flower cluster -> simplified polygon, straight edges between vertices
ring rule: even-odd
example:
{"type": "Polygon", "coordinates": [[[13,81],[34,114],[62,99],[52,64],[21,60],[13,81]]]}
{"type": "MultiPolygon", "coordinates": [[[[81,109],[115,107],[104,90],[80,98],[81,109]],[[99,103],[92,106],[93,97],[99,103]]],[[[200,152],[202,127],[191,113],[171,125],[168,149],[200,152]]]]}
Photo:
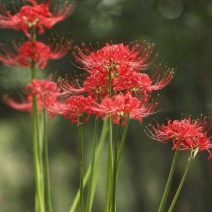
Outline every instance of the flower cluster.
{"type": "Polygon", "coordinates": [[[106,117],[113,116],[114,116],[114,123],[119,124],[121,120],[122,121],[122,125],[124,125],[127,118],[129,117],[133,119],[137,119],[141,122],[144,117],[146,117],[151,114],[153,110],[156,106],[157,104],[154,102],[143,102],[138,99],[139,98],[133,97],[129,92],[125,94],[122,93],[115,95],[111,98],[107,97],[102,100],[102,102],[97,110],[102,115],[106,114],[106,117]]]}
{"type": "MultiPolygon", "coordinates": [[[[74,98],[81,99],[83,95],[86,100],[81,102],[82,113],[77,112],[80,116],[86,113],[85,107],[87,108],[91,106],[87,102],[87,98],[93,102],[88,113],[106,118],[112,116],[114,124],[120,124],[124,125],[128,117],[139,120],[141,122],[143,118],[151,114],[157,105],[156,101],[151,100],[151,95],[152,91],[164,88],[171,80],[174,74],[174,69],[169,69],[164,71],[161,65],[157,66],[153,65],[156,58],[153,53],[155,45],[144,42],[135,42],[125,46],[123,43],[117,44],[111,44],[107,43],[103,48],[96,50],[91,46],[82,45],[82,49],[76,46],[73,54],[77,64],[75,65],[87,71],[83,79],[76,78],[78,79],[59,78],[60,87],[71,94],[70,99],[74,98]],[[148,75],[147,73],[140,72],[148,69],[153,66],[152,70],[153,74],[148,75]]],[[[60,102],[58,102],[52,98],[48,98],[49,104],[47,103],[45,106],[47,110],[56,111],[60,114],[62,114],[67,118],[73,114],[74,119],[71,117],[70,121],[77,120],[75,116],[78,107],[73,110],[72,106],[70,103],[69,99],[65,100],[63,107],[60,102]],[[69,113],[67,111],[68,107],[70,109],[69,113]],[[70,114],[68,116],[64,114],[70,114]]],[[[87,121],[89,116],[87,116],[85,120],[87,121]]]]}
{"type": "Polygon", "coordinates": [[[52,28],[52,26],[58,22],[63,20],[71,14],[76,4],[69,4],[66,2],[63,6],[59,6],[51,13],[49,9],[51,1],[52,0],[48,0],[44,3],[38,4],[36,0],[27,0],[31,5],[26,5],[22,6],[19,12],[14,15],[11,15],[11,12],[4,9],[2,11],[6,11],[4,15],[0,14],[0,28],[6,28],[23,31],[29,41],[26,41],[22,44],[18,44],[14,42],[10,45],[6,44],[0,44],[1,49],[0,58],[0,62],[1,62],[8,66],[21,66],[30,67],[34,62],[37,68],[45,68],[49,59],[54,60],[59,59],[62,57],[70,50],[71,44],[70,40],[60,39],[59,42],[55,42],[55,39],[47,45],[42,42],[37,40],[36,33],[36,29],[38,29],[38,34],[43,34],[45,28],[52,28]]]}
{"type": "Polygon", "coordinates": [[[89,97],[85,97],[82,95],[77,96],[73,96],[66,98],[64,102],[62,103],[55,98],[55,96],[51,96],[47,95],[46,99],[41,98],[40,104],[41,104],[49,111],[55,114],[59,114],[70,120],[72,122],[77,124],[78,125],[88,121],[90,117],[91,114],[96,114],[94,109],[95,107],[95,103],[94,99],[89,97]]]}
{"type": "Polygon", "coordinates": [[[61,21],[68,17],[72,12],[75,6],[75,4],[68,4],[68,2],[66,2],[62,7],[58,6],[52,13],[49,9],[52,0],[48,0],[43,3],[39,4],[38,4],[36,0],[26,0],[32,5],[26,5],[21,7],[20,11],[14,15],[11,14],[11,11],[6,10],[5,14],[1,14],[0,17],[0,27],[3,28],[7,28],[17,30],[22,30],[25,34],[26,36],[30,38],[32,36],[31,31],[35,29],[38,29],[38,34],[43,34],[45,28],[52,28],[56,23],[61,21]]]}
{"type": "MultiPolygon", "coordinates": [[[[45,97],[48,96],[48,98],[54,98],[63,97],[67,94],[66,93],[61,91],[62,90],[58,87],[57,83],[53,82],[51,78],[47,80],[41,79],[43,80],[33,79],[31,83],[27,85],[23,92],[26,96],[20,100],[22,101],[17,101],[13,99],[8,96],[4,96],[3,101],[8,105],[13,108],[17,110],[23,111],[32,112],[32,106],[33,96],[36,96],[39,101],[38,102],[38,110],[40,114],[43,110],[43,105],[45,105],[45,97]]],[[[49,118],[53,118],[55,113],[51,111],[49,111],[49,118]]]]}
{"type": "Polygon", "coordinates": [[[160,125],[160,124],[156,122],[156,128],[154,125],[150,124],[148,130],[146,131],[149,136],[153,139],[162,143],[166,143],[172,140],[173,145],[173,149],[182,150],[189,150],[191,151],[191,155],[189,159],[193,159],[199,151],[203,151],[206,150],[209,154],[209,159],[212,158],[212,154],[211,153],[210,148],[212,148],[212,142],[211,140],[212,136],[209,136],[209,130],[211,126],[211,121],[206,117],[200,117],[200,119],[195,120],[191,120],[190,116],[186,119],[180,120],[168,121],[167,125],[160,125]]]}
{"type": "Polygon", "coordinates": [[[0,61],[4,63],[5,65],[10,66],[21,66],[30,67],[33,60],[35,63],[37,68],[45,68],[49,59],[53,60],[58,59],[64,56],[69,50],[71,45],[71,41],[66,41],[61,45],[56,45],[55,47],[54,43],[50,44],[50,46],[47,45],[42,42],[36,41],[27,41],[20,45],[20,46],[15,43],[13,43],[12,48],[7,47],[9,46],[4,45],[0,45],[4,53],[0,55],[0,61]]]}

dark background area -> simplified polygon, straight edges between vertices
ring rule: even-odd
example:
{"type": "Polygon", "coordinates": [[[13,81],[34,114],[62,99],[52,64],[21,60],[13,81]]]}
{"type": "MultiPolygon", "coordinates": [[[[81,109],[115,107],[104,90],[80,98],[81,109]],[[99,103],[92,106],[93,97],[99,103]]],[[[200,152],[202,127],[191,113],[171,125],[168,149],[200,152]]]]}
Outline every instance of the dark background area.
{"type": "MultiPolygon", "coordinates": [[[[138,121],[131,121],[128,134],[119,176],[117,200],[117,211],[126,212],[136,211],[153,212],[157,210],[168,175],[174,153],[171,144],[163,145],[157,142],[150,140],[144,132],[145,127],[151,122],[153,118],[161,122],[166,122],[167,118],[174,119],[180,119],[182,114],[191,114],[196,120],[202,113],[206,116],[211,116],[212,108],[212,38],[212,1],[208,0],[198,1],[172,0],[79,0],[73,14],[64,21],[58,24],[52,29],[47,31],[40,39],[45,39],[52,32],[73,39],[75,45],[79,45],[83,42],[95,46],[102,46],[108,41],[116,43],[145,40],[156,45],[159,55],[156,64],[161,63],[170,67],[177,67],[176,73],[171,83],[160,92],[161,100],[159,107],[161,111],[145,119],[141,125],[138,121]]],[[[34,181],[31,133],[31,122],[29,114],[14,111],[1,102],[0,111],[0,211],[11,212],[34,211],[34,181]]],[[[50,158],[50,167],[54,212],[66,212],[70,207],[78,185],[79,170],[78,163],[79,156],[78,152],[77,127],[61,117],[56,116],[54,120],[48,121],[48,130],[50,158]]],[[[212,211],[212,161],[207,160],[207,153],[200,152],[193,163],[176,207],[175,211],[186,212],[212,211]]],[[[30,82],[30,71],[24,67],[9,68],[0,64],[0,93],[1,97],[5,94],[18,95],[20,87],[30,82]]],[[[51,61],[45,70],[38,70],[38,77],[42,78],[55,71],[60,75],[68,74],[78,70],[69,62],[74,60],[70,53],[59,61],[51,61]]],[[[173,196],[180,181],[189,157],[189,152],[180,152],[170,197],[173,196]]],[[[104,197],[104,174],[106,170],[102,166],[93,212],[103,211],[104,197]]],[[[18,42],[25,36],[20,32],[0,29],[0,43],[10,42],[12,39],[18,42]]],[[[86,158],[89,158],[93,129],[93,121],[84,125],[85,149],[86,158]]],[[[6,0],[7,8],[12,10],[12,3],[6,0]]],[[[107,156],[103,155],[103,164],[107,156]]]]}

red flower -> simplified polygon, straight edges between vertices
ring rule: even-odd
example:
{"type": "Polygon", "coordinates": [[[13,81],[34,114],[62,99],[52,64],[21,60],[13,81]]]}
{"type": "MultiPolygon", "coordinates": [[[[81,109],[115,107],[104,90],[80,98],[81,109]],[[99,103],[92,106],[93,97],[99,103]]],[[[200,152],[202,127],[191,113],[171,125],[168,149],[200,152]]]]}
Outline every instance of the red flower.
{"type": "Polygon", "coordinates": [[[44,32],[44,28],[52,28],[54,24],[65,19],[66,18],[71,14],[75,6],[75,4],[71,4],[71,5],[67,2],[61,7],[58,6],[53,12],[50,12],[49,9],[51,2],[51,0],[47,0],[45,3],[39,4],[38,4],[36,0],[27,0],[33,5],[28,5],[22,6],[19,12],[12,16],[10,11],[6,11],[6,14],[2,15],[0,15],[0,27],[3,28],[10,28],[16,30],[22,30],[25,34],[27,37],[31,37],[29,30],[33,28],[38,28],[38,32],[39,34],[43,34],[44,32]]]}
{"type": "Polygon", "coordinates": [[[138,119],[141,123],[143,119],[143,118],[148,116],[153,113],[153,109],[158,105],[154,102],[149,103],[141,101],[140,100],[136,98],[131,96],[129,92],[125,94],[119,94],[112,97],[113,98],[106,97],[99,106],[97,110],[100,115],[106,115],[106,118],[110,117],[108,116],[113,116],[114,120],[113,120],[115,124],[120,124],[121,120],[123,125],[124,125],[128,117],[134,119],[138,119]]]}
{"type": "Polygon", "coordinates": [[[113,85],[115,91],[128,90],[133,92],[137,92],[140,91],[139,93],[146,91],[147,91],[147,87],[151,86],[152,82],[151,78],[145,73],[134,72],[133,70],[133,72],[123,75],[115,79],[114,78],[113,85]]]}
{"type": "Polygon", "coordinates": [[[99,70],[99,71],[108,73],[108,69],[114,69],[112,70],[118,69],[121,67],[125,67],[132,68],[135,70],[145,70],[152,65],[155,60],[155,56],[151,59],[154,48],[154,44],[148,44],[144,41],[140,42],[131,43],[128,45],[124,45],[123,43],[119,44],[112,44],[106,43],[106,46],[99,50],[95,50],[92,46],[86,46],[83,42],[81,50],[78,46],[75,49],[74,56],[76,60],[82,68],[86,69],[89,73],[94,73],[95,70],[99,70]]]}
{"type": "Polygon", "coordinates": [[[156,57],[151,55],[154,49],[154,45],[147,44],[144,41],[139,43],[135,42],[128,45],[120,44],[107,44],[102,49],[96,50],[91,46],[82,45],[82,51],[79,47],[75,47],[74,57],[81,67],[85,69],[87,72],[82,79],[77,78],[76,80],[72,79],[61,79],[60,82],[61,87],[72,94],[80,94],[87,93],[88,95],[98,99],[97,102],[101,102],[101,99],[108,95],[108,87],[110,82],[111,87],[111,94],[116,95],[122,92],[124,93],[129,92],[135,96],[144,97],[144,101],[148,99],[148,94],[155,90],[158,90],[163,88],[170,82],[174,74],[174,69],[169,69],[164,73],[161,65],[154,67],[152,77],[144,73],[140,73],[139,70],[144,70],[150,67],[154,62],[156,57]],[[110,75],[111,83],[109,80],[109,71],[110,75]]]}
{"type": "Polygon", "coordinates": [[[153,76],[150,76],[145,73],[141,73],[133,71],[123,74],[118,77],[114,79],[113,83],[114,91],[128,90],[134,93],[144,94],[145,98],[147,98],[147,93],[150,93],[155,90],[159,90],[165,87],[172,79],[174,74],[174,70],[172,69],[165,72],[164,71],[161,65],[157,66],[152,70],[154,71],[153,76]],[[160,73],[163,71],[165,73],[160,73]]]}
{"type": "Polygon", "coordinates": [[[66,92],[61,92],[61,91],[60,87],[59,89],[56,82],[52,81],[51,82],[51,77],[48,81],[43,79],[39,80],[37,79],[33,79],[31,83],[26,86],[26,91],[28,95],[33,96],[37,96],[39,98],[48,95],[49,97],[49,95],[57,97],[66,94],[66,92]]]}
{"type": "Polygon", "coordinates": [[[193,159],[196,156],[197,152],[205,150],[209,152],[209,158],[211,158],[212,157],[210,149],[212,146],[211,137],[207,136],[211,126],[211,122],[209,121],[208,121],[207,117],[200,117],[202,118],[195,120],[191,120],[189,116],[187,119],[180,120],[168,121],[167,125],[161,125],[156,122],[156,127],[150,124],[150,128],[147,128],[147,135],[153,139],[162,143],[166,143],[171,140],[172,140],[173,144],[173,149],[186,150],[191,150],[191,155],[189,159],[193,159]]]}
{"type": "Polygon", "coordinates": [[[61,102],[57,101],[55,97],[49,96],[45,99],[45,104],[42,105],[48,110],[56,114],[60,114],[64,116],[65,118],[70,119],[70,121],[78,124],[78,125],[88,121],[90,117],[91,114],[95,114],[96,112],[93,110],[95,106],[95,102],[93,98],[81,96],[72,96],[66,99],[64,103],[59,103],[61,102]]]}
{"type": "Polygon", "coordinates": [[[77,75],[75,78],[60,78],[59,80],[59,84],[61,88],[72,94],[85,94],[85,92],[88,96],[92,96],[94,98],[102,98],[108,95],[108,80],[107,76],[98,73],[90,75],[85,79],[82,79],[84,78],[80,75],[81,78],[80,79],[77,75]]]}
{"type": "Polygon", "coordinates": [[[58,59],[62,57],[67,53],[70,48],[71,43],[69,42],[65,42],[64,44],[58,45],[53,44],[53,43],[49,46],[48,46],[41,42],[37,41],[27,41],[19,47],[17,44],[13,43],[13,49],[11,49],[4,45],[1,45],[2,49],[4,52],[4,54],[0,54],[0,61],[9,66],[16,66],[20,65],[23,66],[30,67],[32,63],[34,60],[38,68],[45,68],[49,59],[58,59]]]}
{"type": "MultiPolygon", "coordinates": [[[[60,88],[58,88],[56,83],[52,81],[51,82],[51,77],[48,81],[44,80],[39,80],[35,79],[29,84],[28,84],[24,90],[24,95],[25,93],[26,97],[21,99],[21,101],[17,101],[7,96],[4,96],[3,99],[4,102],[11,107],[17,110],[30,112],[31,114],[32,110],[32,102],[33,96],[36,96],[39,101],[38,102],[38,110],[40,113],[43,109],[43,106],[45,103],[44,99],[45,101],[46,96],[50,97],[49,96],[57,98],[58,97],[63,96],[67,93],[63,92],[61,92],[60,88]]],[[[53,114],[50,110],[50,117],[53,117],[54,113],[53,114]]]]}
{"type": "Polygon", "coordinates": [[[89,91],[89,95],[96,97],[98,100],[98,98],[102,98],[108,95],[108,79],[105,75],[101,74],[93,74],[85,79],[83,86],[88,93],[89,91]]]}

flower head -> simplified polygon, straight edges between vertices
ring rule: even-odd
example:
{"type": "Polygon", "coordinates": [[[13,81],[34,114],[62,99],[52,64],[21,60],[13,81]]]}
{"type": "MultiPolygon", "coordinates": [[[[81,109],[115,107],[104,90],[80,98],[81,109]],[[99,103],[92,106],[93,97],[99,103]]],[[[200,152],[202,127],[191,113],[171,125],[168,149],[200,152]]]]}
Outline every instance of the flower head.
{"type": "Polygon", "coordinates": [[[49,111],[53,112],[53,113],[62,115],[66,118],[70,120],[70,121],[78,124],[78,125],[88,121],[90,117],[91,114],[95,114],[96,113],[94,110],[95,105],[95,101],[93,98],[87,97],[82,96],[84,95],[81,95],[77,96],[72,96],[67,98],[64,103],[59,102],[55,97],[49,96],[45,99],[45,103],[43,103],[43,106],[49,111]]]}
{"type": "Polygon", "coordinates": [[[79,66],[87,71],[82,80],[75,80],[66,78],[60,80],[61,87],[72,94],[84,94],[86,93],[90,96],[99,98],[99,102],[110,93],[112,96],[117,94],[130,92],[134,96],[143,96],[146,101],[148,100],[148,94],[153,91],[162,89],[170,82],[174,74],[174,69],[163,69],[161,65],[155,66],[152,70],[153,74],[141,73],[140,70],[147,70],[154,62],[157,55],[153,56],[154,44],[149,44],[144,41],[140,42],[133,42],[127,45],[121,44],[111,44],[107,43],[103,48],[96,50],[91,46],[82,45],[82,50],[78,47],[74,47],[74,57],[79,66]]]}
{"type": "Polygon", "coordinates": [[[209,153],[209,158],[211,158],[212,156],[210,149],[212,146],[211,136],[207,136],[211,126],[211,122],[209,121],[207,117],[200,117],[202,118],[195,120],[191,120],[189,116],[187,119],[179,120],[173,120],[175,121],[168,120],[168,121],[167,125],[160,125],[160,124],[156,122],[156,127],[151,124],[150,124],[148,129],[147,127],[147,135],[153,139],[162,143],[166,143],[170,141],[170,139],[173,143],[173,149],[184,150],[189,150],[191,151],[191,155],[189,159],[193,159],[196,156],[197,152],[205,150],[209,153]]]}
{"type": "Polygon", "coordinates": [[[82,94],[101,100],[100,99],[108,95],[108,78],[104,74],[96,73],[97,74],[92,74],[85,77],[85,75],[75,75],[75,77],[70,77],[66,76],[65,78],[61,77],[58,80],[60,87],[68,92],[73,95],[73,94],[77,95],[82,94]]]}
{"type": "Polygon", "coordinates": [[[143,119],[143,118],[148,116],[153,113],[153,109],[158,105],[154,102],[147,102],[141,101],[137,98],[133,97],[129,92],[125,94],[119,94],[115,95],[111,98],[107,97],[104,99],[102,101],[98,108],[96,109],[100,115],[106,115],[106,118],[110,117],[108,116],[113,116],[113,120],[115,124],[120,124],[120,120],[123,126],[125,124],[128,117],[134,119],[138,119],[141,123],[143,119]]]}
{"type": "Polygon", "coordinates": [[[145,94],[144,95],[144,96],[147,100],[147,94],[150,93],[155,90],[159,90],[165,87],[172,79],[174,74],[174,70],[172,69],[165,71],[162,68],[160,64],[159,66],[155,68],[152,77],[147,74],[134,71],[129,72],[122,74],[118,77],[113,79],[113,85],[114,91],[128,90],[133,93],[145,94]]]}
{"type": "Polygon", "coordinates": [[[54,96],[56,97],[64,95],[65,93],[61,91],[61,90],[58,86],[56,82],[52,81],[51,79],[47,80],[41,79],[42,80],[34,79],[33,79],[30,84],[29,83],[26,87],[26,93],[31,96],[37,96],[38,98],[41,97],[48,95],[54,96]]]}
{"type": "Polygon", "coordinates": [[[0,54],[0,61],[4,63],[5,65],[10,66],[23,66],[30,67],[33,61],[35,62],[37,67],[40,68],[45,68],[49,59],[55,60],[60,58],[62,57],[69,51],[71,44],[69,41],[66,42],[61,45],[56,45],[53,43],[48,46],[42,42],[36,41],[27,41],[20,46],[15,43],[13,43],[12,48],[9,47],[5,45],[1,45],[2,49],[5,52],[2,54],[0,54]]]}
{"type": "Polygon", "coordinates": [[[87,70],[88,72],[92,73],[96,70],[103,72],[108,72],[107,69],[116,69],[121,67],[125,67],[132,68],[135,70],[145,70],[153,64],[155,57],[152,58],[152,54],[154,49],[154,44],[148,44],[144,41],[141,42],[135,42],[128,45],[124,45],[123,43],[117,44],[111,44],[107,43],[102,49],[96,50],[91,46],[86,46],[83,42],[81,50],[78,46],[75,47],[74,56],[76,60],[82,68],[87,70]]]}
{"type": "Polygon", "coordinates": [[[49,8],[52,0],[48,0],[43,3],[39,4],[38,4],[36,0],[28,0],[28,2],[32,4],[30,5],[26,5],[22,6],[19,12],[12,16],[10,11],[6,11],[6,13],[1,15],[0,16],[0,27],[3,28],[10,28],[16,30],[22,30],[25,34],[27,37],[31,37],[30,30],[33,28],[37,28],[39,34],[43,34],[44,32],[44,28],[52,28],[54,24],[65,19],[66,18],[71,14],[75,6],[75,4],[68,4],[68,2],[66,2],[63,6],[59,6],[52,12],[50,12],[49,8]]]}
{"type": "MultiPolygon", "coordinates": [[[[32,110],[32,104],[33,96],[36,96],[39,101],[38,102],[38,110],[40,113],[43,109],[43,105],[45,104],[45,100],[46,96],[50,96],[55,98],[60,97],[65,95],[66,93],[61,91],[60,88],[58,88],[57,84],[51,80],[51,78],[48,80],[43,80],[45,79],[40,80],[34,79],[31,83],[27,85],[25,89],[23,89],[25,96],[25,97],[20,99],[20,101],[17,101],[7,96],[4,96],[3,99],[4,102],[11,107],[17,110],[30,112],[31,114],[32,110]]],[[[53,117],[54,115],[55,114],[50,111],[49,112],[50,117],[53,117]]]]}

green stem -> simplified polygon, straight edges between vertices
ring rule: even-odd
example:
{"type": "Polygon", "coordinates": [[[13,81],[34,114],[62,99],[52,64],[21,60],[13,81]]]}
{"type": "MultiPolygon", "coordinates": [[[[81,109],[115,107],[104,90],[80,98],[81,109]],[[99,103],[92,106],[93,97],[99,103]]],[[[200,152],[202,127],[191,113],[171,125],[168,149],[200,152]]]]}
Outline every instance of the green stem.
{"type": "Polygon", "coordinates": [[[169,175],[166,185],[163,195],[158,211],[159,212],[163,212],[164,210],[164,209],[166,202],[169,191],[173,176],[175,170],[176,164],[177,159],[179,150],[176,150],[174,156],[172,163],[171,169],[169,175]]]}
{"type": "Polygon", "coordinates": [[[124,128],[121,141],[120,144],[119,150],[118,153],[117,170],[118,171],[120,164],[121,158],[123,151],[126,139],[126,136],[129,124],[129,119],[130,121],[129,115],[126,122],[126,123],[124,127],[124,128]]]}
{"type": "Polygon", "coordinates": [[[112,118],[110,117],[108,118],[109,124],[109,134],[108,151],[108,156],[107,173],[106,189],[105,204],[105,212],[109,212],[110,210],[110,205],[111,189],[112,172],[113,170],[113,150],[112,133],[112,118]]]}
{"type": "MultiPolygon", "coordinates": [[[[80,198],[80,189],[78,190],[73,202],[69,211],[70,212],[75,212],[76,210],[76,208],[79,202],[80,198]]],[[[87,170],[83,180],[83,189],[84,189],[86,184],[87,184],[90,174],[91,170],[91,166],[89,166],[89,168],[87,170]]]]}
{"type": "Polygon", "coordinates": [[[97,183],[99,171],[101,163],[102,154],[105,140],[106,140],[106,138],[108,130],[108,123],[107,125],[108,120],[106,121],[104,121],[103,128],[102,136],[101,136],[100,140],[100,144],[97,150],[97,158],[95,164],[94,177],[93,184],[93,188],[91,196],[91,201],[93,201],[94,197],[94,193],[97,183]]]}
{"type": "MultiPolygon", "coordinates": [[[[114,156],[113,171],[112,187],[112,191],[111,206],[111,212],[115,212],[116,210],[116,186],[117,182],[118,166],[118,154],[120,145],[121,131],[122,125],[120,122],[119,126],[117,136],[115,148],[114,152],[114,156]]],[[[123,120],[119,121],[122,122],[122,121],[123,120]]]]}
{"type": "Polygon", "coordinates": [[[39,211],[44,211],[43,200],[43,192],[41,184],[42,179],[40,163],[39,154],[39,138],[37,130],[37,119],[35,113],[36,115],[37,109],[37,102],[35,97],[33,97],[33,114],[32,118],[33,132],[33,154],[34,158],[35,176],[35,187],[36,199],[37,203],[36,204],[39,211]]]}
{"type": "Polygon", "coordinates": [[[49,159],[48,152],[48,142],[47,135],[46,112],[47,111],[43,110],[43,130],[44,140],[43,138],[44,142],[44,159],[45,175],[45,184],[46,196],[47,208],[47,212],[52,212],[51,194],[50,183],[49,166],[49,162],[48,157],[49,159]]]}
{"type": "MultiPolygon", "coordinates": [[[[93,188],[97,187],[96,186],[96,184],[98,172],[100,165],[102,153],[103,148],[104,144],[108,131],[108,126],[107,121],[104,121],[103,128],[102,130],[99,144],[96,150],[96,163],[94,177],[94,183],[93,188]]],[[[75,197],[71,207],[69,211],[70,212],[75,212],[76,208],[80,198],[80,191],[79,189],[75,197]]],[[[84,188],[89,178],[91,170],[91,164],[86,172],[83,183],[83,186],[84,188]]],[[[92,191],[91,197],[91,201],[93,201],[93,198],[94,194],[92,191]]]]}
{"type": "Polygon", "coordinates": [[[92,153],[91,170],[90,183],[88,193],[88,197],[87,201],[86,210],[88,212],[90,212],[92,207],[91,195],[93,192],[93,183],[95,182],[93,182],[95,161],[96,153],[96,147],[98,131],[98,127],[99,119],[97,118],[96,120],[95,118],[94,134],[93,146],[92,153]]]}
{"type": "MultiPolygon", "coordinates": [[[[32,119],[33,139],[33,155],[34,159],[35,177],[35,189],[36,201],[35,206],[38,210],[40,212],[44,212],[45,210],[44,202],[43,185],[42,158],[41,156],[42,154],[39,138],[38,116],[37,111],[37,101],[36,96],[33,96],[32,107],[32,119]]],[[[32,61],[31,66],[31,78],[32,80],[36,78],[36,74],[35,61],[32,61]]]]}
{"type": "MultiPolygon", "coordinates": [[[[108,157],[107,174],[106,187],[105,204],[105,212],[109,212],[110,210],[111,185],[112,176],[113,168],[113,147],[112,124],[112,118],[111,116],[108,118],[109,122],[109,134],[108,151],[108,157]]],[[[112,69],[114,68],[110,67],[112,68],[108,68],[109,73],[108,76],[108,93],[110,99],[112,96],[112,69]]]]}
{"type": "Polygon", "coordinates": [[[178,199],[180,193],[182,189],[182,187],[183,185],[189,170],[189,168],[193,159],[190,159],[188,163],[183,176],[179,186],[175,195],[172,202],[170,207],[168,211],[168,212],[172,212],[178,199]]]}
{"type": "Polygon", "coordinates": [[[82,130],[82,124],[80,119],[79,124],[79,138],[80,154],[80,212],[83,212],[83,208],[84,194],[83,182],[84,178],[84,163],[83,148],[82,130]]]}

